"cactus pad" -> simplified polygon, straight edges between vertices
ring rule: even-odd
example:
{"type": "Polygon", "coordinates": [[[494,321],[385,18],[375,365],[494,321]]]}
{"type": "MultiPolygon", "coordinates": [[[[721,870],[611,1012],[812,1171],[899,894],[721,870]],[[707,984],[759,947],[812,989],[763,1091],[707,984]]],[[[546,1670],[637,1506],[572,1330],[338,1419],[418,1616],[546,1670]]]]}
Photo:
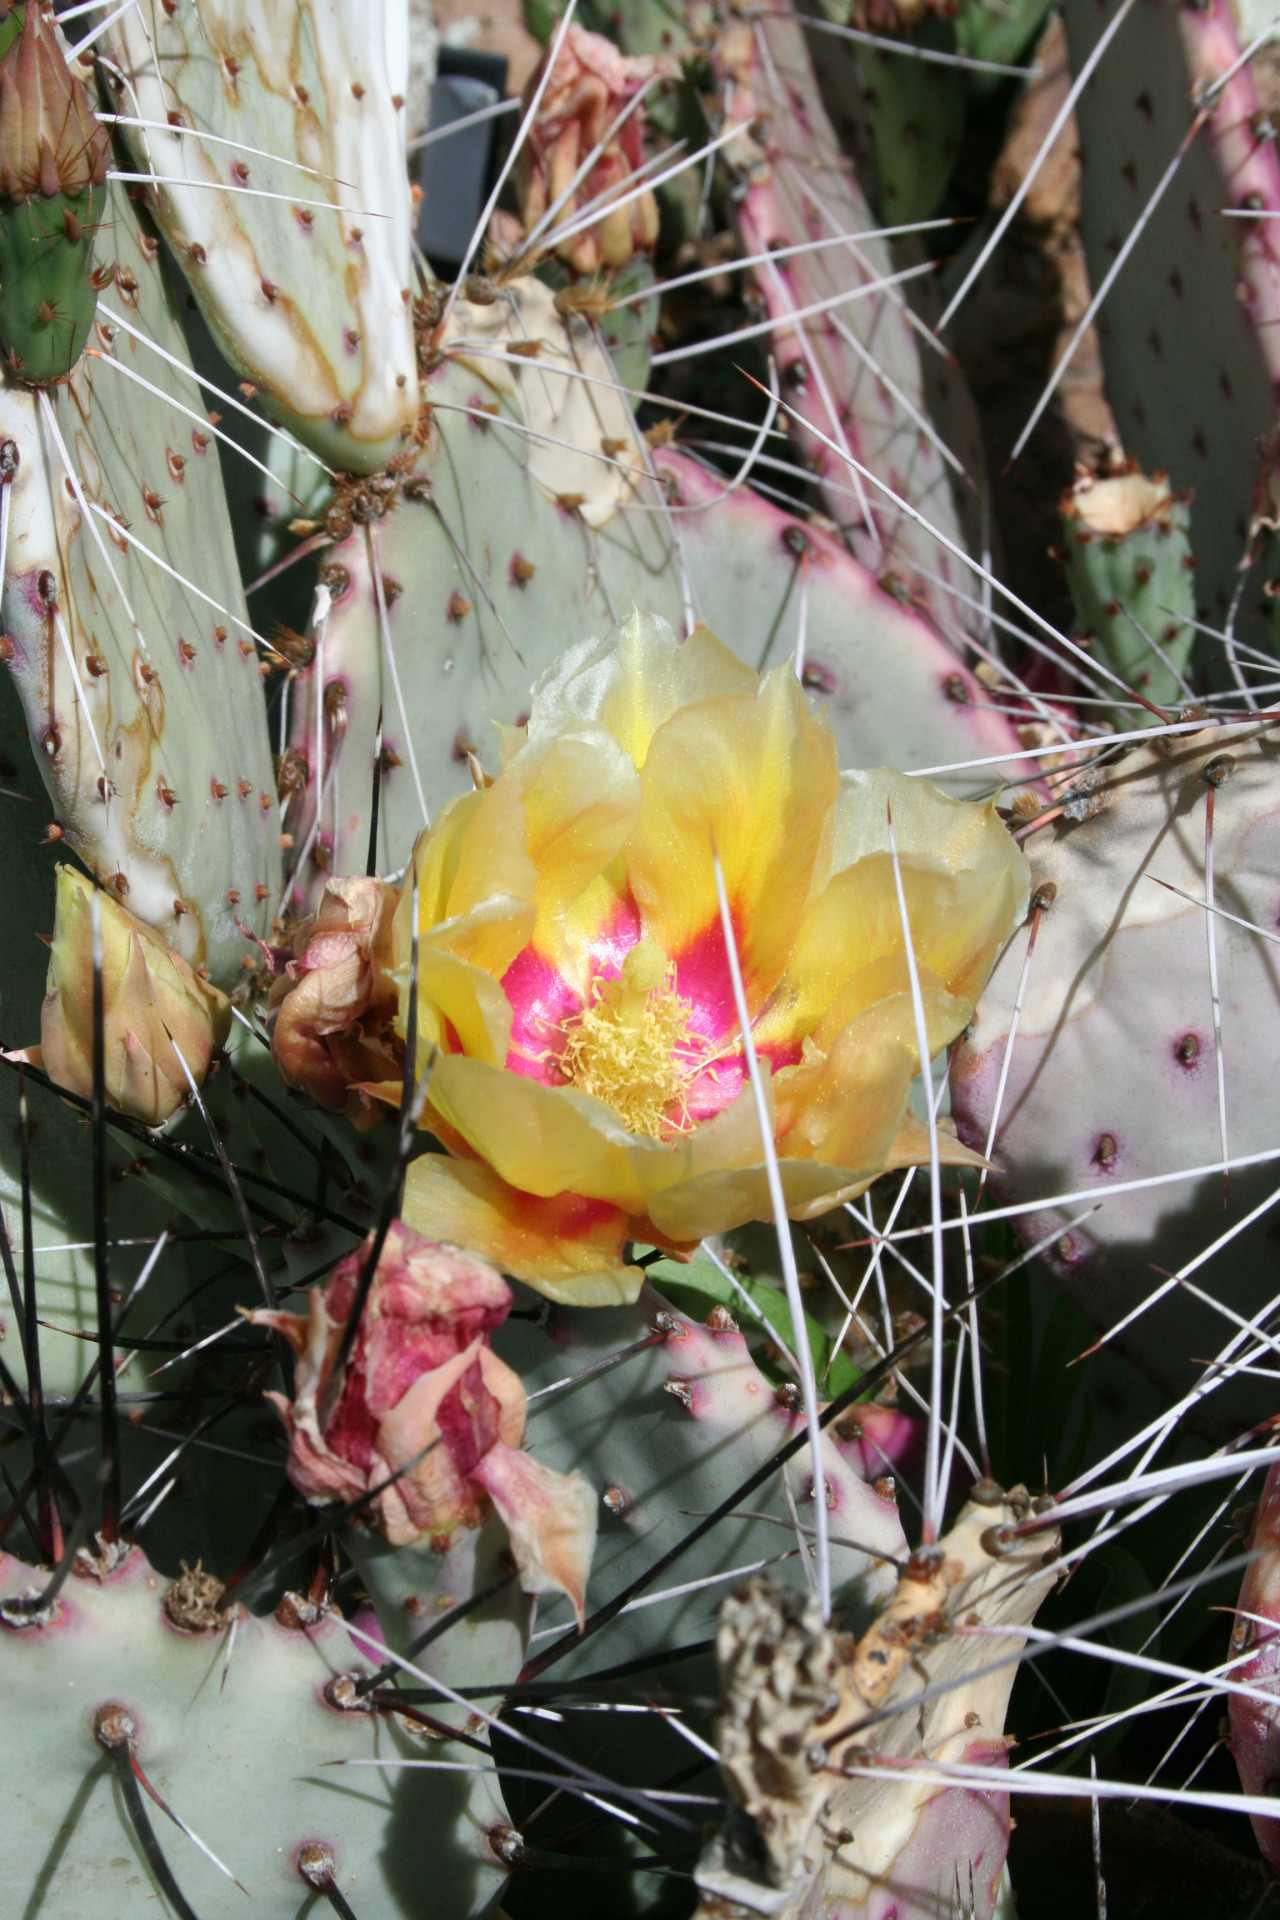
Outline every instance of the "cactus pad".
{"type": "Polygon", "coordinates": [[[101,253],[115,273],[88,352],[51,401],[10,383],[0,397],[0,434],[16,446],[4,598],[7,662],[64,839],[95,875],[193,965],[206,965],[216,983],[234,983],[244,949],[235,918],[265,933],[279,897],[279,820],[256,644],[241,589],[214,443],[186,357],[174,303],[154,238],[141,226],[122,187],[112,183],[101,253]]]}
{"type": "Polygon", "coordinates": [[[222,349],[274,414],[334,466],[362,472],[381,468],[411,429],[417,405],[410,303],[410,198],[404,159],[403,99],[408,83],[408,24],[389,0],[308,0],[304,6],[223,7],[206,0],[175,7],[148,0],[117,19],[105,39],[117,63],[116,100],[120,113],[161,125],[124,129],[140,172],[156,174],[155,214],[222,349]],[[195,130],[233,144],[202,142],[195,130]]]}

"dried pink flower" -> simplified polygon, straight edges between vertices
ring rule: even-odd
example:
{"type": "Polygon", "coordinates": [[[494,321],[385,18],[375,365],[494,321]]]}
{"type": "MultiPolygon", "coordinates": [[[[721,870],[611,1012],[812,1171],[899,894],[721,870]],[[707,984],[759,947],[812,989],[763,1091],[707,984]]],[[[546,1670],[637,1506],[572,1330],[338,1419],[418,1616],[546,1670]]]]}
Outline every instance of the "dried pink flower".
{"type": "MultiPolygon", "coordinates": [[[[638,105],[616,126],[625,109],[662,69],[652,57],[623,57],[608,39],[572,24],[564,36],[522,155],[519,177],[521,216],[529,232],[566,189],[590,153],[599,145],[602,150],[559,210],[556,222],[568,226],[578,211],[605,194],[618,201],[630,190],[632,179],[643,160],[644,108],[638,105]]],[[[597,219],[555,249],[579,274],[622,266],[636,251],[652,252],[658,237],[659,216],[655,194],[647,190],[615,208],[605,202],[597,219]]],[[[526,98],[533,97],[545,67],[540,66],[528,83],[526,98]]]]}
{"type": "Polygon", "coordinates": [[[291,958],[271,991],[270,1012],[273,1057],[287,1083],[308,1093],[327,1111],[345,1111],[358,1127],[371,1127],[386,1110],[371,1090],[386,1085],[392,1103],[399,1103],[402,1044],[391,1028],[398,1008],[398,988],[389,970],[392,922],[400,890],[378,879],[356,876],[328,880],[316,913],[298,928],[291,958]]]}
{"type": "Polygon", "coordinates": [[[398,1222],[389,1230],[335,1400],[326,1408],[327,1390],[354,1301],[367,1246],[347,1256],[309,1297],[307,1314],[257,1311],[247,1317],[284,1334],[298,1357],[294,1400],[271,1393],[289,1434],[289,1478],[312,1503],[355,1500],[376,1490],[371,1510],[393,1546],[425,1539],[444,1546],[459,1527],[478,1527],[492,1506],[507,1526],[522,1585],[527,1592],[563,1591],[581,1622],[596,1530],[596,1497],[581,1473],[558,1474],[521,1453],[527,1400],[520,1378],[492,1350],[488,1338],[510,1312],[511,1292],[499,1273],[478,1256],[428,1240],[398,1222]]]}

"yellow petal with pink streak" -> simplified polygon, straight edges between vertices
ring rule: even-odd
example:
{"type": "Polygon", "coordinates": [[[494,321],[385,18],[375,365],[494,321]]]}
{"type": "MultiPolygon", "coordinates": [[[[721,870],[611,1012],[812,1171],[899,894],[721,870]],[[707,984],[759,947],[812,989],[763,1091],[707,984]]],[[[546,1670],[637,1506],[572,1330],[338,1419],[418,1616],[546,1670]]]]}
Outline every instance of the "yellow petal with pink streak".
{"type": "Polygon", "coordinates": [[[481,1252],[504,1271],[561,1304],[580,1306],[630,1305],[637,1297],[644,1280],[643,1269],[625,1262],[622,1252],[630,1238],[648,1238],[645,1226],[617,1208],[568,1194],[543,1200],[512,1188],[482,1163],[432,1153],[418,1157],[408,1168],[403,1211],[405,1222],[424,1234],[481,1252]]]}
{"type": "MultiPolygon", "coordinates": [[[[548,959],[585,985],[584,941],[595,935],[617,900],[614,887],[594,885],[611,865],[616,868],[640,806],[639,778],[632,762],[605,728],[584,724],[520,749],[493,786],[455,801],[420,838],[414,857],[419,877],[419,934],[500,979],[531,938],[548,959]]],[[[406,887],[396,922],[395,958],[404,1012],[410,939],[411,888],[406,887]]]]}
{"type": "Polygon", "coordinates": [[[783,975],[811,884],[827,815],[838,790],[836,748],[828,720],[813,716],[793,673],[785,666],[768,675],[756,697],[732,695],[680,709],[655,732],[643,770],[641,814],[627,851],[631,881],[648,937],[676,957],[719,922],[712,859],[713,841],[723,867],[749,1003],[754,1013],[783,975]]]}
{"type": "Polygon", "coordinates": [[[613,735],[638,768],[643,768],[654,733],[682,707],[731,694],[754,697],[758,676],[705,627],[699,624],[681,644],[666,621],[636,609],[605,638],[585,641],[570,648],[545,672],[534,688],[527,733],[533,743],[584,720],[596,721],[613,735]]]}

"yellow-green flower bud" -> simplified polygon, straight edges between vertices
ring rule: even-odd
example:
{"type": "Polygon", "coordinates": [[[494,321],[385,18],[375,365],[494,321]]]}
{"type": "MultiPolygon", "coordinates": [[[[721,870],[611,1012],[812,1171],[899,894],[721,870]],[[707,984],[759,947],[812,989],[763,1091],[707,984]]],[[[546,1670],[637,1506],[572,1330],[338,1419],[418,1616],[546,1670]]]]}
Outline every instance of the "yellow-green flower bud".
{"type": "MultiPolygon", "coordinates": [[[[207,983],[151,929],[109,895],[100,891],[106,1094],[109,1105],[154,1126],[164,1122],[190,1095],[183,1060],[198,1084],[204,1079],[214,1053],[225,1043],[232,1018],[227,996],[207,983]]],[[[56,920],[41,1021],[41,1059],[54,1083],[86,1098],[93,1090],[93,994],[92,881],[66,865],[57,869],[56,920]]]]}

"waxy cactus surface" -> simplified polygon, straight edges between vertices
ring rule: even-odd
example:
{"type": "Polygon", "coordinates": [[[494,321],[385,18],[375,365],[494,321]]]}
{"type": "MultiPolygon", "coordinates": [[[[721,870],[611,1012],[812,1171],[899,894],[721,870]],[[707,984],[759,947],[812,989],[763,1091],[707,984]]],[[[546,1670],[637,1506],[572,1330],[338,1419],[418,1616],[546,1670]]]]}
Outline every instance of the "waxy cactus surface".
{"type": "Polygon", "coordinates": [[[505,23],[509,79],[446,42],[418,0],[156,0],[86,12],[0,4],[0,829],[0,1886],[28,1920],[156,1914],[508,1920],[989,1920],[1057,1898],[1128,1920],[1133,1877],[1164,1920],[1262,1919],[1256,1853],[1275,1861],[1276,1093],[1276,663],[1266,648],[1276,353],[1274,62],[1223,4],[1068,3],[1075,66],[1120,21],[1071,117],[1066,78],[1016,72],[1040,8],[862,4],[817,16],[708,3],[528,10],[543,50],[505,23]],[[1053,238],[1024,212],[1002,229],[999,280],[1035,308],[1019,347],[1048,408],[1084,266],[1058,252],[1079,198],[1119,447],[1085,471],[1063,412],[993,495],[977,447],[1002,460],[1021,373],[976,416],[934,305],[991,235],[989,173],[1011,110],[1060,171],[1053,238]],[[409,163],[421,142],[478,218],[456,286],[418,253],[409,163]],[[1065,512],[1066,590],[1028,549],[1065,512]],[[1135,1845],[1132,1801],[1160,1804],[1166,1846],[1135,1845]],[[876,224],[935,209],[939,226],[886,236],[876,224]],[[1212,1854],[1211,1894],[1168,1863],[1212,1854]],[[450,147],[483,69],[495,92],[450,147]]]}

